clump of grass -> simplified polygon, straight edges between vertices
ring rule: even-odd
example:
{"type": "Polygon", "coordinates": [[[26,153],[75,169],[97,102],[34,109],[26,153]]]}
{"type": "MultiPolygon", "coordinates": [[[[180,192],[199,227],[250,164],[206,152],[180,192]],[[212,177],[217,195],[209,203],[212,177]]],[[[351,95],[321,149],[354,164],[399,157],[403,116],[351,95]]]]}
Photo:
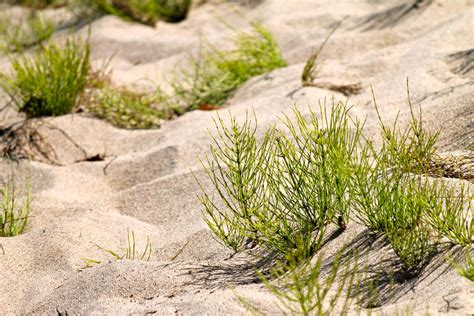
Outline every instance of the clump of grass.
{"type": "Polygon", "coordinates": [[[26,49],[38,45],[42,46],[52,35],[56,28],[56,24],[49,20],[39,17],[35,14],[30,14],[28,17],[17,20],[5,15],[0,18],[0,32],[1,50],[6,53],[11,52],[22,52],[26,49]]]}
{"type": "Polygon", "coordinates": [[[124,88],[116,89],[110,87],[106,87],[95,92],[94,100],[87,103],[87,110],[99,118],[103,119],[118,127],[129,129],[143,129],[159,127],[161,120],[171,118],[172,114],[170,110],[156,108],[159,99],[153,95],[137,93],[124,88]]]}
{"type": "Polygon", "coordinates": [[[319,255],[314,265],[308,262],[301,264],[290,263],[290,270],[286,264],[277,269],[273,269],[272,276],[276,281],[270,282],[267,278],[260,274],[261,279],[269,290],[273,293],[280,303],[280,309],[286,313],[302,315],[331,315],[337,308],[340,315],[346,314],[348,310],[354,288],[357,282],[356,277],[358,270],[357,255],[353,264],[343,261],[338,253],[330,265],[330,269],[326,274],[323,268],[324,255],[319,255]],[[277,280],[279,284],[274,284],[277,280]]]}
{"type": "Polygon", "coordinates": [[[219,50],[211,46],[203,48],[199,57],[190,59],[190,70],[182,70],[171,83],[173,93],[176,97],[174,101],[181,109],[192,110],[202,107],[222,105],[231,94],[243,83],[252,77],[266,73],[278,68],[286,66],[278,44],[271,33],[262,25],[258,23],[253,23],[253,33],[238,32],[232,41],[236,48],[229,51],[219,50]]]}
{"type": "Polygon", "coordinates": [[[32,57],[24,57],[17,59],[11,59],[13,74],[0,74],[3,81],[0,85],[9,96],[20,111],[25,113],[28,117],[55,116],[69,113],[75,105],[79,95],[85,88],[90,68],[89,58],[90,54],[89,43],[76,39],[69,39],[63,47],[59,47],[54,44],[49,45],[32,57]]]}
{"type": "Polygon", "coordinates": [[[152,251],[152,246],[150,242],[149,237],[147,237],[147,241],[144,250],[140,253],[136,247],[135,235],[134,232],[127,229],[127,243],[128,241],[127,247],[116,251],[110,250],[97,245],[98,248],[108,253],[118,260],[124,260],[122,259],[133,260],[138,260],[149,261],[151,257],[152,251]]]}
{"type": "Polygon", "coordinates": [[[16,189],[14,176],[13,173],[8,176],[5,186],[0,189],[0,193],[2,197],[2,203],[0,207],[0,237],[7,237],[16,236],[22,234],[27,224],[30,212],[31,188],[27,187],[26,196],[20,204],[18,201],[18,193],[16,189]]]}
{"type": "Polygon", "coordinates": [[[326,37],[321,45],[317,49],[312,52],[305,65],[301,76],[301,80],[304,87],[313,85],[315,80],[318,75],[320,68],[320,66],[318,62],[318,58],[324,47],[327,43],[330,38],[342,23],[345,20],[342,20],[333,27],[326,37]]]}

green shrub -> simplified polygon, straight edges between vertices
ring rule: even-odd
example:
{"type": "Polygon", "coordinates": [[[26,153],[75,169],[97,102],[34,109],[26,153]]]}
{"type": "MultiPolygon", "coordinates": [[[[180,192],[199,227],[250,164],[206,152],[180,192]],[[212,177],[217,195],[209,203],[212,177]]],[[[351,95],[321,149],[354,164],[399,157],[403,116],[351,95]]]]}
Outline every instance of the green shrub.
{"type": "Polygon", "coordinates": [[[83,42],[78,39],[67,40],[65,47],[59,47],[53,44],[46,47],[32,57],[22,57],[18,59],[11,59],[13,74],[9,75],[1,74],[3,81],[0,85],[12,99],[18,110],[25,113],[28,117],[55,116],[69,113],[75,105],[79,94],[84,90],[90,68],[89,58],[90,50],[88,42],[83,42]]]}
{"type": "Polygon", "coordinates": [[[22,204],[18,203],[18,198],[13,174],[8,176],[7,181],[4,187],[0,189],[0,193],[2,197],[2,203],[0,207],[0,237],[7,237],[16,236],[22,234],[28,221],[30,210],[31,188],[27,187],[26,196],[22,204]]]}
{"type": "Polygon", "coordinates": [[[0,18],[0,35],[1,49],[5,52],[21,52],[28,48],[32,47],[36,45],[41,45],[51,37],[56,27],[55,23],[32,14],[25,18],[15,20],[8,16],[4,16],[0,18]]]}
{"type": "Polygon", "coordinates": [[[182,70],[171,83],[173,91],[172,95],[176,96],[174,101],[180,108],[191,110],[201,107],[222,105],[231,94],[243,83],[252,77],[266,73],[286,65],[276,41],[270,32],[261,24],[253,23],[253,33],[238,32],[233,40],[235,49],[229,51],[219,50],[211,46],[205,47],[198,59],[191,59],[189,70],[182,70]]]}
{"type": "Polygon", "coordinates": [[[292,138],[285,136],[285,132],[270,128],[260,144],[256,141],[255,134],[256,127],[247,119],[242,126],[232,117],[230,127],[226,127],[220,118],[217,125],[218,135],[210,149],[212,153],[204,165],[206,172],[218,194],[218,201],[211,197],[202,186],[200,200],[204,207],[205,221],[220,241],[238,252],[246,238],[273,252],[279,254],[288,260],[303,260],[312,256],[321,244],[326,226],[331,222],[344,229],[349,218],[349,205],[348,195],[354,161],[350,158],[358,147],[362,128],[361,124],[356,122],[350,126],[349,110],[345,104],[333,102],[330,114],[326,113],[325,105],[321,105],[321,119],[313,111],[309,119],[305,119],[299,111],[295,110],[297,121],[294,125],[288,117],[283,120],[289,133],[292,138]]]}
{"type": "Polygon", "coordinates": [[[129,129],[143,129],[159,127],[162,119],[166,119],[171,117],[172,111],[160,110],[154,107],[158,102],[157,98],[151,95],[136,93],[123,88],[117,89],[106,87],[95,92],[94,100],[87,105],[87,110],[99,118],[103,119],[118,127],[129,129]]]}

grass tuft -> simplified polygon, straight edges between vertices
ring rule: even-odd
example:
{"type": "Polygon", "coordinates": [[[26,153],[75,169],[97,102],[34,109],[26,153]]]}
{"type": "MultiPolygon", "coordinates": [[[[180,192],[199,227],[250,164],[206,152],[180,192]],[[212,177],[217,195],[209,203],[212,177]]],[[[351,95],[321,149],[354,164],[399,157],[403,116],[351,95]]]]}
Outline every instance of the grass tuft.
{"type": "Polygon", "coordinates": [[[226,100],[239,86],[252,77],[266,73],[286,65],[277,42],[271,33],[262,25],[258,23],[253,23],[253,29],[251,33],[237,32],[233,39],[234,49],[229,51],[217,49],[209,45],[203,48],[199,58],[191,58],[189,70],[182,69],[176,76],[171,84],[175,102],[181,109],[188,110],[210,107],[216,107],[222,105],[226,100]]]}
{"type": "Polygon", "coordinates": [[[89,43],[76,39],[69,39],[63,47],[59,47],[54,44],[49,45],[32,57],[23,57],[11,60],[13,74],[0,74],[3,80],[0,84],[4,91],[9,95],[19,111],[23,112],[29,117],[54,116],[65,114],[70,112],[76,104],[79,95],[85,88],[90,67],[89,57],[90,53],[89,43]]]}
{"type": "Polygon", "coordinates": [[[0,193],[2,197],[2,203],[0,207],[0,237],[10,237],[22,234],[28,221],[30,211],[31,191],[31,187],[27,187],[26,197],[24,198],[23,203],[19,203],[15,183],[14,175],[13,173],[8,176],[5,186],[0,189],[0,193]]]}

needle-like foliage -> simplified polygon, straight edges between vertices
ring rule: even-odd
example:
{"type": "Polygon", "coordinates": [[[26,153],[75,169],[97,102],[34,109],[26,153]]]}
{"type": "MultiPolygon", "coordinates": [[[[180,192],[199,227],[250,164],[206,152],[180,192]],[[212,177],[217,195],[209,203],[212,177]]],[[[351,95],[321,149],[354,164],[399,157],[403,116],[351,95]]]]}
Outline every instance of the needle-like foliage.
{"type": "MultiPolygon", "coordinates": [[[[115,251],[106,249],[97,245],[98,248],[110,254],[118,260],[128,259],[129,260],[138,260],[149,261],[151,257],[152,251],[152,246],[150,242],[149,237],[147,237],[146,245],[142,253],[141,253],[136,249],[136,245],[135,236],[134,232],[127,229],[127,247],[119,250],[120,251],[115,251]]],[[[95,260],[87,259],[89,263],[95,260]]]]}

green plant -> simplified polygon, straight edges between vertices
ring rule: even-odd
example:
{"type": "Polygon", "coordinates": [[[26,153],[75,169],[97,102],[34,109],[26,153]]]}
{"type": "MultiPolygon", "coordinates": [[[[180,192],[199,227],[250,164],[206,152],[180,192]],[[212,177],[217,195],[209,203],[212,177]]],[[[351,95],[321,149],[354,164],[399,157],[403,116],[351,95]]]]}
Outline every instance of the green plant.
{"type": "Polygon", "coordinates": [[[52,5],[56,6],[60,6],[65,5],[67,1],[65,0],[8,0],[5,2],[7,2],[33,8],[36,9],[41,9],[52,5]]]}
{"type": "Polygon", "coordinates": [[[80,15],[86,16],[108,14],[114,15],[126,20],[139,22],[147,25],[154,26],[159,19],[168,22],[178,22],[185,19],[192,4],[192,0],[73,0],[69,6],[80,15]]]}
{"type": "Polygon", "coordinates": [[[181,70],[171,83],[175,103],[181,108],[188,110],[209,106],[213,107],[222,105],[229,96],[243,83],[252,77],[263,74],[286,65],[276,41],[270,32],[261,24],[253,23],[253,33],[237,32],[233,42],[236,48],[230,51],[220,50],[210,46],[203,48],[198,59],[191,58],[189,70],[181,70]]]}
{"type": "Polygon", "coordinates": [[[174,23],[179,22],[185,19],[187,15],[192,4],[192,0],[156,0],[157,5],[156,10],[160,19],[165,21],[174,23]]]}
{"type": "Polygon", "coordinates": [[[166,119],[172,117],[172,112],[164,109],[158,109],[154,107],[158,101],[156,97],[152,95],[136,93],[128,90],[124,88],[116,89],[110,87],[106,87],[95,92],[94,100],[88,103],[87,110],[100,118],[104,119],[114,125],[122,128],[133,129],[142,129],[158,127],[162,119],[166,119]]]}
{"type": "Polygon", "coordinates": [[[472,196],[468,196],[468,189],[462,186],[457,194],[454,187],[449,188],[442,180],[433,180],[430,184],[430,195],[432,198],[427,201],[428,206],[426,209],[425,219],[440,237],[445,237],[455,244],[470,248],[473,242],[474,230],[474,221],[472,220],[474,213],[472,206],[472,196]]]}
{"type": "Polygon", "coordinates": [[[289,268],[287,264],[280,265],[279,269],[274,269],[271,276],[281,284],[275,285],[260,273],[260,277],[264,284],[275,296],[281,304],[280,308],[285,312],[302,315],[331,315],[338,307],[341,315],[346,314],[348,310],[351,296],[357,284],[356,276],[358,271],[357,255],[353,264],[343,261],[340,254],[337,254],[331,263],[329,272],[325,273],[323,267],[324,255],[319,255],[315,263],[311,264],[307,262],[303,264],[299,263],[290,263],[289,268]]]}
{"type": "Polygon", "coordinates": [[[247,120],[240,126],[232,116],[230,127],[226,127],[221,118],[216,123],[218,134],[210,148],[211,154],[203,165],[207,175],[218,194],[217,200],[208,194],[201,183],[202,194],[198,197],[204,208],[204,219],[217,238],[224,244],[238,251],[246,239],[282,256],[287,260],[303,260],[312,256],[317,250],[323,239],[326,226],[331,222],[344,230],[349,218],[349,203],[348,196],[354,160],[348,159],[357,150],[362,129],[362,124],[356,121],[352,122],[348,113],[349,109],[344,103],[333,101],[330,114],[326,112],[326,104],[320,105],[321,119],[312,111],[309,119],[305,119],[301,112],[294,110],[298,122],[294,125],[287,115],[283,120],[289,133],[271,128],[266,132],[261,144],[256,141],[255,132],[257,127],[247,120]]]}
{"type": "Polygon", "coordinates": [[[54,22],[41,18],[34,14],[30,14],[28,17],[19,19],[20,20],[14,19],[9,16],[4,16],[0,18],[0,35],[1,49],[5,52],[21,52],[28,48],[32,47],[36,45],[41,45],[50,38],[55,30],[56,26],[54,22]]]}
{"type": "Polygon", "coordinates": [[[220,204],[218,205],[215,198],[208,194],[203,185],[198,181],[201,188],[201,193],[198,197],[204,208],[203,215],[206,222],[217,238],[225,245],[236,251],[240,249],[247,233],[255,230],[252,217],[262,206],[266,197],[265,188],[262,184],[263,178],[260,169],[265,162],[266,156],[265,147],[271,137],[266,137],[262,146],[258,147],[255,135],[257,126],[252,124],[247,118],[243,125],[239,125],[235,118],[231,117],[230,127],[226,127],[221,117],[218,116],[215,125],[217,129],[217,136],[213,138],[213,143],[210,147],[210,157],[206,157],[206,162],[202,162],[207,176],[217,191],[220,204]],[[220,205],[225,205],[225,211],[220,205]]]}
{"type": "Polygon", "coordinates": [[[33,57],[23,57],[19,59],[11,59],[13,75],[0,74],[2,81],[0,85],[11,98],[19,111],[26,113],[27,117],[53,116],[69,113],[75,105],[79,94],[84,90],[90,68],[89,58],[90,54],[89,43],[76,39],[68,39],[63,49],[53,44],[45,47],[43,51],[39,52],[33,57]]]}
{"type": "MultiPolygon", "coordinates": [[[[131,260],[138,260],[149,261],[151,257],[152,251],[152,246],[148,236],[145,248],[141,254],[136,248],[135,236],[134,232],[127,229],[127,240],[128,244],[126,248],[121,249],[117,251],[109,250],[97,245],[98,248],[112,255],[115,259],[120,260],[126,259],[131,260]]],[[[84,259],[89,263],[94,263],[98,260],[84,259]]]]}
{"type": "Polygon", "coordinates": [[[304,87],[313,85],[314,81],[318,75],[319,70],[320,66],[317,61],[319,56],[329,39],[334,33],[344,20],[342,20],[333,27],[319,47],[319,48],[313,51],[305,64],[302,74],[301,78],[302,84],[304,87]]]}
{"type": "Polygon", "coordinates": [[[463,266],[457,266],[456,269],[459,274],[469,280],[474,282],[474,261],[470,252],[466,252],[466,258],[465,262],[463,266]]]}
{"type": "Polygon", "coordinates": [[[17,194],[14,177],[13,173],[8,176],[5,186],[0,189],[0,192],[2,196],[2,202],[0,210],[0,237],[7,237],[16,236],[23,233],[24,230],[28,221],[30,211],[31,191],[31,187],[27,187],[26,195],[22,204],[19,204],[17,194]]]}

